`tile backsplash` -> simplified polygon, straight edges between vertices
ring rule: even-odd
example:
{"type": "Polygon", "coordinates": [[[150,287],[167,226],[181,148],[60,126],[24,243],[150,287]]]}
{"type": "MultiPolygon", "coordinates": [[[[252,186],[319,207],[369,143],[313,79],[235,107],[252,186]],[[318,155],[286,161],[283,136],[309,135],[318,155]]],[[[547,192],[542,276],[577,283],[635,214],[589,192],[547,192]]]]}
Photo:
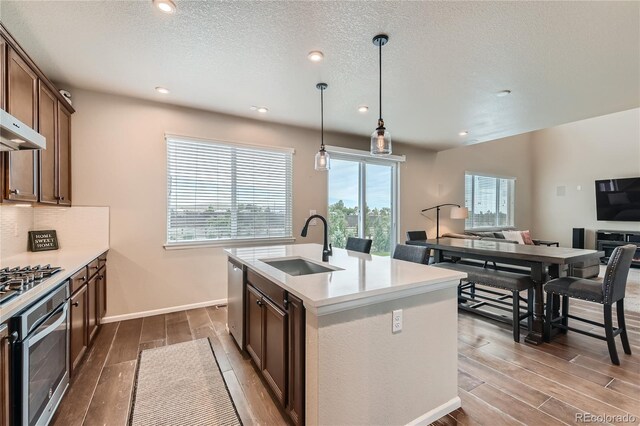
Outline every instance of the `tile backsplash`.
{"type": "Polygon", "coordinates": [[[27,207],[7,205],[1,205],[0,210],[0,260],[27,251],[28,247],[28,231],[54,229],[56,230],[61,249],[75,247],[103,245],[109,246],[109,207],[72,207],[68,208],[54,207],[27,207]]]}

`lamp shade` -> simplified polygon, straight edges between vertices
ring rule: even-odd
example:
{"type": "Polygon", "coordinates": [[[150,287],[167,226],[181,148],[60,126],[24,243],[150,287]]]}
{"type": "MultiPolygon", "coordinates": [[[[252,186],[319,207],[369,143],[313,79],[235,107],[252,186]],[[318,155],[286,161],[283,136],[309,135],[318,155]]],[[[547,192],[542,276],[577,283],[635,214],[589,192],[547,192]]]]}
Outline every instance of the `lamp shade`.
{"type": "Polygon", "coordinates": [[[465,207],[453,207],[450,212],[450,218],[453,219],[464,219],[468,218],[468,209],[465,207]]]}

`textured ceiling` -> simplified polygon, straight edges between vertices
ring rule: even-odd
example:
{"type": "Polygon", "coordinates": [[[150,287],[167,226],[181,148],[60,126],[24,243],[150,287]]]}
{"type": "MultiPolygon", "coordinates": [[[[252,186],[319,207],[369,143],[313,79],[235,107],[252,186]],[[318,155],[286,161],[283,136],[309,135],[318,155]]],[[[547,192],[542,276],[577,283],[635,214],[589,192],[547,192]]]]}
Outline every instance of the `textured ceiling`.
{"type": "Polygon", "coordinates": [[[320,80],[330,84],[325,94],[325,121],[327,129],[363,135],[364,143],[377,124],[377,51],[370,39],[379,32],[389,33],[390,41],[383,49],[383,116],[393,139],[437,149],[484,141],[640,106],[640,2],[214,2],[176,0],[177,13],[165,16],[148,1],[0,1],[0,20],[48,75],[60,84],[99,90],[301,126],[319,128],[319,94],[315,86],[320,80]],[[323,50],[325,61],[311,64],[306,55],[310,50],[323,50]],[[265,116],[249,110],[251,104],[270,108],[265,116]],[[172,90],[168,96],[156,94],[154,86],[164,86],[172,90]],[[513,95],[501,98],[494,95],[504,89],[511,89],[513,95]],[[356,110],[361,103],[371,108],[365,115],[356,110]],[[457,135],[461,130],[470,130],[467,137],[457,135]]]}

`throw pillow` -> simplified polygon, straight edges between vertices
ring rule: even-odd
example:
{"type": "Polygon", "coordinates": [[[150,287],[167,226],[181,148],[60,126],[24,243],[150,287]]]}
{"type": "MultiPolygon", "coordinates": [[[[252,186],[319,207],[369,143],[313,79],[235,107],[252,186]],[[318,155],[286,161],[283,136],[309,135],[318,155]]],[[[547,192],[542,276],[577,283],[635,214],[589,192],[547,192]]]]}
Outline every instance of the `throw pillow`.
{"type": "Polygon", "coordinates": [[[510,240],[515,241],[519,244],[525,244],[522,235],[520,231],[502,231],[503,234],[506,240],[510,240]]]}
{"type": "Polygon", "coordinates": [[[529,229],[524,231],[521,231],[522,238],[525,244],[528,245],[535,245],[531,237],[529,229]]]}

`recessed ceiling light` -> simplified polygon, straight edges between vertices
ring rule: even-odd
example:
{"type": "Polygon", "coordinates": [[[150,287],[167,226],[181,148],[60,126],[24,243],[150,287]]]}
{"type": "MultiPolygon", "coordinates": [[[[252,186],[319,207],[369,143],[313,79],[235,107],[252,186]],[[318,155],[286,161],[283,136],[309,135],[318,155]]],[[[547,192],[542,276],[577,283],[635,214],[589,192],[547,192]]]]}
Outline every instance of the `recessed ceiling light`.
{"type": "Polygon", "coordinates": [[[465,136],[469,134],[469,132],[467,131],[461,131],[460,133],[459,131],[459,136],[465,136]]]}
{"type": "Polygon", "coordinates": [[[152,3],[159,9],[163,12],[168,14],[172,14],[176,12],[176,7],[175,3],[171,0],[152,0],[152,3]]]}
{"type": "Polygon", "coordinates": [[[252,106],[251,105],[250,110],[255,111],[257,110],[257,106],[252,106]]]}
{"type": "Polygon", "coordinates": [[[268,109],[265,107],[258,107],[257,110],[259,113],[264,113],[268,112],[268,109]]]}
{"type": "Polygon", "coordinates": [[[358,111],[362,113],[363,113],[367,112],[369,108],[365,105],[362,105],[358,107],[358,111]]]}
{"type": "Polygon", "coordinates": [[[499,97],[503,97],[507,96],[511,94],[511,90],[502,90],[495,95],[499,97]]]}
{"type": "Polygon", "coordinates": [[[170,92],[169,90],[163,87],[158,86],[158,87],[155,88],[156,91],[162,94],[169,94],[170,92]]]}
{"type": "Polygon", "coordinates": [[[319,62],[323,60],[324,56],[324,54],[320,51],[310,51],[308,55],[308,59],[314,62],[319,62]]]}

